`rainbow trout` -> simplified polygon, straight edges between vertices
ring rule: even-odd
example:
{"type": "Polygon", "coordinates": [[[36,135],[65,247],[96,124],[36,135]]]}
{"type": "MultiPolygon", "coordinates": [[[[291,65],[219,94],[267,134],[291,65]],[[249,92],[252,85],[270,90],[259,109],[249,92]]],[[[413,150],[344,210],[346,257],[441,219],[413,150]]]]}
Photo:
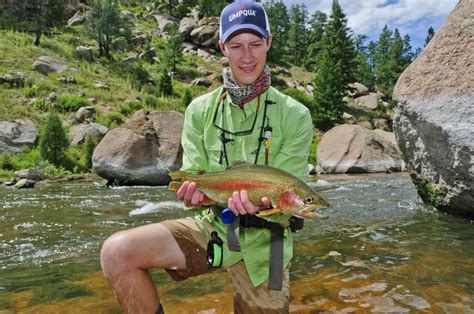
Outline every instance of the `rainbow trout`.
{"type": "Polygon", "coordinates": [[[177,171],[169,173],[172,179],[168,189],[176,192],[184,181],[191,181],[196,183],[197,190],[203,193],[217,204],[226,207],[229,199],[234,191],[246,190],[252,203],[256,205],[261,205],[261,198],[266,196],[271,200],[272,208],[259,211],[256,215],[267,220],[280,223],[285,225],[291,215],[299,217],[318,220],[328,218],[315,212],[319,209],[329,207],[328,203],[303,181],[289,173],[273,167],[257,165],[238,161],[223,171],[193,175],[185,172],[177,171]]]}

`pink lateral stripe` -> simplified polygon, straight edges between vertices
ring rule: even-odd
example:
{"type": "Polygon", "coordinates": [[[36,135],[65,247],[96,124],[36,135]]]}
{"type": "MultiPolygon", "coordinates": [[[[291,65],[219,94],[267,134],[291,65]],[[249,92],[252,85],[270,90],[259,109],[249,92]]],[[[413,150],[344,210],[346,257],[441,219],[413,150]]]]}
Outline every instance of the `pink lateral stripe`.
{"type": "Polygon", "coordinates": [[[241,190],[246,190],[250,189],[255,188],[274,189],[276,186],[275,184],[255,181],[243,180],[235,181],[237,180],[231,180],[233,181],[229,181],[212,183],[207,184],[208,187],[212,189],[219,190],[230,190],[234,191],[241,190]]]}

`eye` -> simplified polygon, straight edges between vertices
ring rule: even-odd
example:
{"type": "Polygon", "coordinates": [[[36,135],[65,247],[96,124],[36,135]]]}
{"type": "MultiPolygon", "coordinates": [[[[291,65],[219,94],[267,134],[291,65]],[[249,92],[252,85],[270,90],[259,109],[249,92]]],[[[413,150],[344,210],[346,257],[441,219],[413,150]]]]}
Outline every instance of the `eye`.
{"type": "Polygon", "coordinates": [[[305,199],[305,203],[310,204],[313,202],[313,198],[312,197],[308,197],[305,199]]]}

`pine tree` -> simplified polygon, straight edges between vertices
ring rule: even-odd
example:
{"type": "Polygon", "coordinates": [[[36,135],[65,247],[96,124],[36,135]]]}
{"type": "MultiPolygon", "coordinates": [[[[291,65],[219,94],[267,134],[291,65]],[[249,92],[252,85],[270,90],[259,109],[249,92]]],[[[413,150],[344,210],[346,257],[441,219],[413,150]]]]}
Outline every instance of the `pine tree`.
{"type": "Polygon", "coordinates": [[[392,39],[393,33],[389,29],[386,24],[379,37],[379,39],[376,45],[373,57],[374,67],[374,71],[376,79],[376,85],[378,89],[387,94],[389,93],[390,89],[390,83],[392,79],[392,75],[391,70],[392,64],[390,64],[391,54],[392,39]]]}
{"type": "Polygon", "coordinates": [[[164,57],[165,66],[172,69],[173,73],[176,73],[176,66],[182,58],[183,54],[182,53],[182,45],[184,40],[181,34],[179,33],[177,24],[173,23],[170,29],[167,40],[168,43],[165,48],[164,57]]]}
{"type": "Polygon", "coordinates": [[[158,85],[161,95],[166,96],[172,96],[173,92],[172,78],[171,77],[166,71],[162,71],[162,73],[159,79],[159,83],[158,85]]]}
{"type": "Polygon", "coordinates": [[[317,73],[314,79],[314,83],[315,87],[314,92],[315,110],[313,113],[313,120],[316,127],[324,131],[331,128],[337,124],[342,123],[342,117],[344,105],[343,98],[345,91],[341,75],[340,61],[335,61],[331,56],[327,49],[323,49],[319,56],[318,69],[317,73]]]}
{"type": "Polygon", "coordinates": [[[37,47],[40,43],[42,35],[51,31],[51,28],[63,25],[64,21],[64,11],[67,4],[67,0],[34,0],[30,1],[13,1],[9,3],[7,2],[5,10],[6,12],[6,16],[1,16],[1,19],[8,19],[10,15],[16,17],[11,20],[11,27],[17,30],[24,31],[32,31],[35,35],[34,43],[37,47]]]}
{"type": "Polygon", "coordinates": [[[227,1],[217,0],[199,0],[198,3],[200,13],[205,17],[216,16],[220,16],[220,14],[223,8],[228,4],[227,1]]]}
{"type": "Polygon", "coordinates": [[[111,58],[110,49],[113,38],[121,36],[121,32],[126,33],[129,26],[125,20],[120,17],[120,10],[117,1],[113,0],[94,0],[90,13],[87,18],[86,29],[89,35],[96,39],[99,45],[99,55],[107,57],[110,61],[111,58]]]}
{"type": "Polygon", "coordinates": [[[426,47],[431,40],[434,36],[434,30],[432,26],[430,26],[428,30],[428,33],[426,38],[425,41],[424,47],[426,47]]]}
{"type": "Polygon", "coordinates": [[[309,22],[310,26],[308,38],[309,45],[308,46],[308,50],[305,59],[305,69],[314,71],[317,63],[317,59],[319,54],[322,49],[323,41],[322,43],[325,28],[327,23],[327,16],[324,12],[316,11],[312,16],[309,22]]]}
{"type": "Polygon", "coordinates": [[[48,113],[46,117],[45,123],[40,136],[39,143],[40,155],[43,160],[46,160],[55,165],[60,166],[65,160],[65,150],[68,148],[69,144],[66,134],[63,128],[61,120],[58,114],[54,110],[53,112],[48,113]]]}
{"type": "Polygon", "coordinates": [[[265,9],[269,20],[270,30],[273,38],[272,41],[272,47],[269,51],[267,57],[269,62],[272,62],[278,64],[284,64],[286,60],[287,53],[289,25],[290,25],[288,13],[286,5],[280,0],[277,3],[273,0],[264,2],[265,9]]]}
{"type": "Polygon", "coordinates": [[[300,5],[296,4],[291,6],[290,11],[290,23],[288,39],[289,53],[291,63],[295,65],[302,65],[307,52],[308,41],[307,34],[306,26],[308,15],[306,7],[303,3],[300,5]]]}
{"type": "Polygon", "coordinates": [[[337,0],[333,0],[332,7],[332,12],[328,23],[325,29],[323,40],[323,44],[329,55],[330,59],[340,63],[340,69],[341,81],[347,90],[348,88],[348,84],[355,82],[355,74],[357,66],[355,61],[356,55],[355,47],[350,35],[350,30],[347,26],[347,20],[337,0]]]}
{"type": "Polygon", "coordinates": [[[355,37],[354,42],[356,48],[357,54],[356,61],[357,63],[356,80],[372,90],[374,89],[374,75],[372,69],[371,63],[370,52],[369,48],[365,43],[367,39],[367,35],[359,35],[355,37]]]}

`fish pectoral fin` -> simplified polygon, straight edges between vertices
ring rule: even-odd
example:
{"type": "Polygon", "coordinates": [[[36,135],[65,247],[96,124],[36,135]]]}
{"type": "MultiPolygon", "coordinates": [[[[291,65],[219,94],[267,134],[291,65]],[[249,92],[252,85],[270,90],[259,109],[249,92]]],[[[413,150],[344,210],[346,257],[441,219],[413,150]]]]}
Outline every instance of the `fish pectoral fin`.
{"type": "Polygon", "coordinates": [[[182,183],[181,181],[171,181],[168,186],[168,190],[172,191],[176,191],[181,187],[182,183]]]}
{"type": "Polygon", "coordinates": [[[268,216],[272,214],[279,213],[281,213],[281,209],[277,207],[276,208],[266,209],[259,212],[255,214],[256,216],[260,217],[264,216],[268,216]]]}
{"type": "Polygon", "coordinates": [[[216,201],[211,199],[207,197],[205,197],[202,203],[202,205],[207,206],[216,205],[217,203],[216,201]]]}

